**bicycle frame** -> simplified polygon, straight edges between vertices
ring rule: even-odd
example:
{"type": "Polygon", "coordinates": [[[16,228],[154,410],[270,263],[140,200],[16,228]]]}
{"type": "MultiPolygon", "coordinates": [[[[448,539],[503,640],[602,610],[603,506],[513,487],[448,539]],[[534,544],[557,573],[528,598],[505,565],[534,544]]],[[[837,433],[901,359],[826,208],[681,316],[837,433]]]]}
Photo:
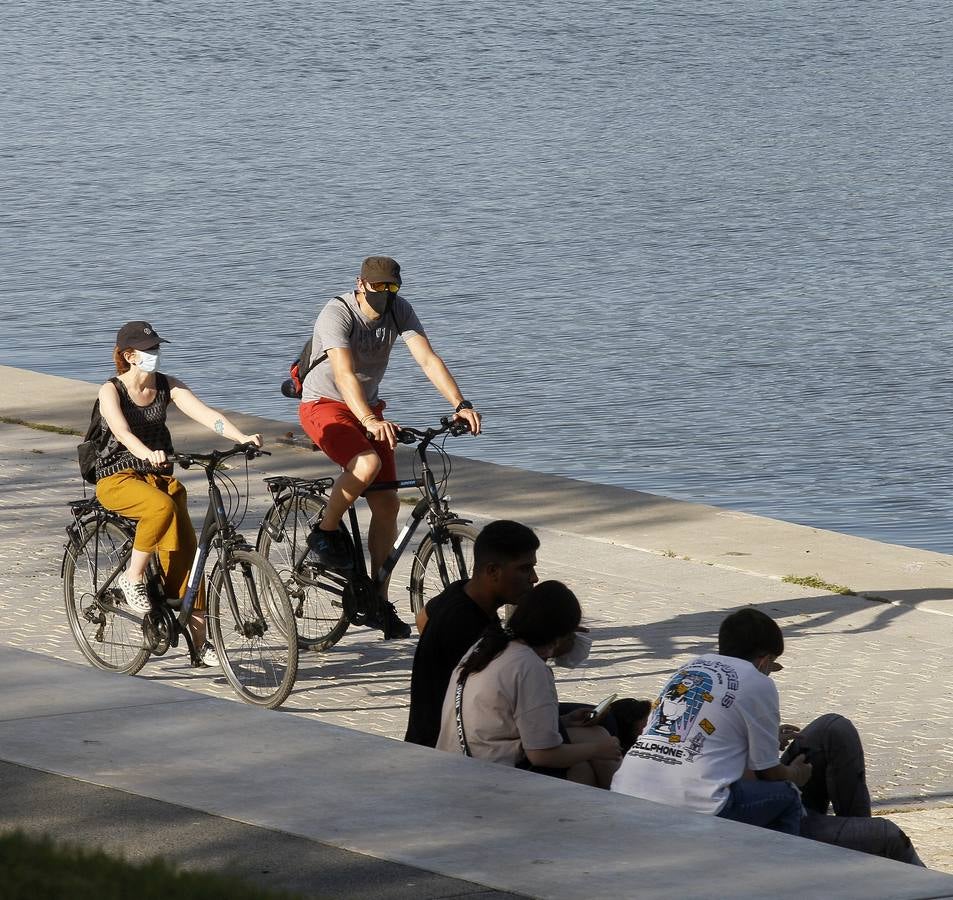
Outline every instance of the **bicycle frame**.
{"type": "MultiPolygon", "coordinates": [[[[208,504],[196,551],[190,572],[186,593],[182,600],[178,617],[182,625],[188,620],[199,594],[211,546],[216,535],[221,535],[219,554],[224,547],[224,543],[233,537],[233,527],[227,516],[221,491],[214,477],[215,466],[204,467],[208,485],[208,504]]],[[[233,590],[229,579],[225,578],[230,595],[233,590]]],[[[234,596],[229,597],[234,603],[234,596]]]]}
{"type": "Polygon", "coordinates": [[[125,572],[130,558],[139,558],[134,549],[137,522],[102,507],[95,499],[70,503],[73,514],[62,570],[67,621],[80,651],[95,667],[134,676],[152,655],[161,656],[184,635],[193,667],[220,665],[225,678],[244,702],[275,709],[291,694],[297,672],[299,645],[287,592],[272,565],[246,542],[232,519],[231,495],[242,496],[240,489],[221,473],[223,460],[241,453],[248,460],[266,453],[250,440],[225,451],[169,455],[184,468],[200,464],[206,473],[208,503],[185,586],[175,580],[175,595],[182,588],[183,598],[163,596],[160,561],[150,553],[146,580],[147,604],[141,587],[134,598],[115,579],[125,572]],[[195,607],[207,583],[208,608],[200,612],[195,607]],[[210,555],[216,558],[206,580],[210,555]],[[209,658],[210,649],[216,652],[217,660],[209,658]]]}
{"type": "MultiPolygon", "coordinates": [[[[176,612],[177,632],[185,635],[190,651],[195,652],[186,626],[199,595],[210,552],[218,535],[219,557],[227,542],[235,539],[235,530],[227,516],[221,491],[214,477],[219,453],[209,454],[213,465],[203,466],[208,483],[208,505],[190,570],[186,593],[183,599],[163,597],[165,605],[176,612]]],[[[135,527],[135,522],[102,507],[95,498],[71,504],[74,510],[74,521],[67,529],[77,559],[82,552],[89,559],[85,551],[89,541],[95,540],[92,557],[94,568],[94,580],[98,582],[98,542],[100,533],[97,528],[81,543],[76,540],[82,527],[91,521],[112,521],[124,530],[135,527]]],[[[133,540],[130,536],[123,548],[117,566],[96,593],[95,600],[102,603],[112,584],[125,569],[133,552],[133,540]]],[[[230,601],[235,604],[234,589],[226,571],[224,580],[230,601]]],[[[199,458],[195,455],[177,457],[186,468],[199,458]]]]}
{"type": "Polygon", "coordinates": [[[417,445],[413,477],[372,484],[363,493],[375,508],[373,492],[416,488],[420,491],[398,533],[395,523],[393,544],[380,547],[381,559],[374,555],[372,568],[368,563],[358,506],[350,503],[338,525],[344,557],[340,567],[324,565],[321,555],[311,555],[314,529],[324,518],[334,493],[335,478],[265,477],[272,503],[260,526],[256,546],[265,557],[271,559],[287,591],[294,615],[300,621],[298,646],[310,650],[324,650],[337,643],[350,624],[380,626],[388,636],[389,623],[398,622],[400,634],[409,626],[400,621],[388,597],[387,585],[412,542],[408,587],[412,609],[417,612],[425,590],[429,593],[436,584],[449,585],[452,580],[468,577],[472,563],[472,546],[476,536],[468,521],[454,515],[444,494],[451,467],[440,444],[432,448],[444,461],[434,474],[427,452],[432,442],[441,435],[458,436],[468,430],[467,425],[445,416],[437,427],[420,430],[405,427],[397,431],[398,442],[417,445]],[[426,519],[423,534],[417,534],[426,519]]]}
{"type": "MultiPolygon", "coordinates": [[[[415,505],[404,525],[398,534],[390,552],[372,579],[375,587],[380,587],[388,581],[404,551],[409,544],[421,523],[430,514],[433,519],[439,513],[434,510],[434,500],[425,495],[415,505]]],[[[370,577],[362,548],[362,540],[356,511],[353,504],[348,510],[348,521],[353,543],[355,568],[363,576],[370,577]]],[[[366,492],[398,489],[424,486],[420,479],[407,479],[390,482],[383,482],[372,485],[366,492]]]]}
{"type": "MultiPolygon", "coordinates": [[[[424,488],[423,496],[418,500],[399,533],[390,552],[377,572],[370,576],[363,551],[363,540],[354,503],[347,509],[348,527],[352,541],[355,572],[358,576],[371,579],[376,589],[386,584],[423,520],[429,519],[431,532],[436,540],[438,536],[436,530],[440,521],[467,521],[454,516],[447,507],[447,502],[440,495],[437,483],[427,459],[426,452],[429,445],[439,432],[426,434],[414,450],[420,461],[421,477],[374,483],[365,490],[365,494],[377,491],[413,488],[424,488]]],[[[309,482],[305,491],[321,497],[333,484],[333,479],[327,478],[309,482]]],[[[296,570],[300,567],[309,551],[305,544],[294,563],[296,570]]],[[[442,576],[446,574],[446,565],[438,542],[438,561],[442,576]]],[[[288,496],[275,491],[273,499],[276,506],[288,496]]],[[[287,483],[293,497],[299,491],[292,480],[287,483]]],[[[349,580],[339,576],[344,581],[349,580]]]]}
{"type": "MultiPolygon", "coordinates": [[[[354,503],[347,510],[347,529],[351,535],[354,570],[347,575],[326,570],[321,577],[324,587],[340,593],[348,582],[370,582],[376,590],[387,583],[404,552],[425,519],[429,521],[431,534],[437,547],[438,566],[442,576],[446,578],[447,572],[439,531],[440,524],[452,521],[468,522],[457,517],[449,510],[447,500],[441,496],[439,486],[427,458],[427,449],[434,439],[452,428],[454,422],[447,418],[441,420],[442,427],[422,432],[415,429],[402,429],[401,443],[418,442],[414,451],[420,462],[420,477],[375,483],[365,489],[365,494],[376,491],[412,488],[422,489],[422,497],[418,500],[397,536],[389,554],[375,573],[369,573],[363,549],[363,539],[354,503]]],[[[272,493],[272,501],[275,509],[298,498],[311,496],[327,503],[327,493],[335,483],[333,478],[305,479],[278,477],[266,480],[272,493]]],[[[309,552],[307,545],[296,533],[289,536],[291,544],[299,549],[293,564],[294,571],[300,571],[309,552]]],[[[283,521],[279,528],[286,528],[283,521]]],[[[297,528],[297,515],[294,519],[297,528]]]]}
{"type": "MultiPolygon", "coordinates": [[[[98,581],[99,570],[97,566],[100,531],[96,527],[80,542],[79,537],[84,527],[91,522],[113,522],[124,531],[128,529],[130,521],[100,506],[94,497],[89,500],[77,501],[69,505],[73,508],[74,520],[67,528],[68,539],[77,561],[82,553],[89,562],[90,558],[86,551],[90,542],[94,541],[92,559],[94,582],[98,581]]],[[[96,592],[95,599],[100,603],[105,593],[124,570],[133,551],[133,542],[131,536],[123,546],[118,566],[96,592]]],[[[65,556],[60,569],[60,577],[64,578],[65,556]]]]}
{"type": "MultiPolygon", "coordinates": [[[[433,508],[433,502],[424,496],[416,504],[397,538],[389,555],[375,581],[382,583],[388,577],[422,521],[433,508]]],[[[333,483],[333,479],[321,479],[314,481],[289,479],[281,488],[273,489],[273,504],[278,507],[291,497],[312,496],[326,500],[326,491],[333,483]]],[[[355,571],[369,578],[366,560],[361,549],[363,540],[356,510],[353,504],[348,510],[348,528],[353,542],[355,571]]],[[[421,479],[405,479],[396,481],[376,483],[364,492],[404,489],[423,486],[421,479]]],[[[293,564],[298,569],[310,551],[302,541],[301,549],[293,564]]],[[[291,535],[292,542],[297,544],[297,535],[291,535]]]]}

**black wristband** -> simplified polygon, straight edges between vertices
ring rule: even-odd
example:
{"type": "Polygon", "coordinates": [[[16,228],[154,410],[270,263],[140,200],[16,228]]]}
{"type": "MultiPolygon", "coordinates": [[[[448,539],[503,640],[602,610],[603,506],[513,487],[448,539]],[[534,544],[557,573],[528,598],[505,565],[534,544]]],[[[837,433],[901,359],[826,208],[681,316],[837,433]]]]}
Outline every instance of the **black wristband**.
{"type": "Polygon", "coordinates": [[[459,413],[461,410],[468,409],[473,409],[473,405],[469,400],[463,399],[456,407],[455,412],[459,413]]]}

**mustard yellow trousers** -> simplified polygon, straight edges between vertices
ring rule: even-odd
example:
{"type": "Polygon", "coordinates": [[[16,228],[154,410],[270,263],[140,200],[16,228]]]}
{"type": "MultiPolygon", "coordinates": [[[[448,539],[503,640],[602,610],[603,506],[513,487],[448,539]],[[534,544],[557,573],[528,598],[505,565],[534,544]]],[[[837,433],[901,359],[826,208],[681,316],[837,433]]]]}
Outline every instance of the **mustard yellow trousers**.
{"type": "MultiPolygon", "coordinates": [[[[136,550],[157,554],[165,579],[166,596],[182,598],[185,594],[192,563],[197,545],[197,538],[188,512],[186,489],[175,477],[156,474],[125,471],[103,477],[96,484],[96,496],[103,507],[137,521],[134,545],[136,550]]],[[[200,590],[195,609],[204,609],[204,592],[200,590]]]]}

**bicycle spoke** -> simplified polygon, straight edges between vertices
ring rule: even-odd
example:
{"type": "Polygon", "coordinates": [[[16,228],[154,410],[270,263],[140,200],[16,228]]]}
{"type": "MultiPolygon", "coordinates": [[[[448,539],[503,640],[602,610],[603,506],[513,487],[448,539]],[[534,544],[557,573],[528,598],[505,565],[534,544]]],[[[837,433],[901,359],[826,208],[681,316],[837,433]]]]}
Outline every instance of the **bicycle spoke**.
{"type": "Polygon", "coordinates": [[[83,532],[78,545],[67,543],[64,561],[64,600],[69,624],[78,647],[88,661],[98,668],[131,674],[140,670],[149,657],[149,652],[143,647],[142,616],[129,608],[116,587],[102,588],[124,563],[125,552],[131,536],[113,522],[95,521],[83,532]]]}
{"type": "Polygon", "coordinates": [[[307,561],[296,568],[295,563],[306,554],[306,538],[323,513],[324,503],[316,497],[309,494],[291,496],[271,511],[260,529],[257,546],[259,550],[274,566],[288,593],[295,619],[300,648],[314,651],[327,649],[339,641],[349,626],[342,602],[343,588],[347,580],[331,574],[312,570],[307,561]]]}
{"type": "Polygon", "coordinates": [[[242,698],[248,702],[273,708],[281,704],[291,691],[297,674],[297,639],[293,617],[286,593],[273,568],[256,551],[231,551],[225,564],[220,563],[213,574],[209,595],[209,625],[226,677],[242,698]]]}
{"type": "Polygon", "coordinates": [[[435,542],[432,535],[425,536],[416,552],[410,579],[411,606],[415,614],[424,608],[427,602],[455,581],[467,578],[473,573],[473,547],[478,532],[464,523],[455,522],[443,525],[442,542],[435,542]]]}

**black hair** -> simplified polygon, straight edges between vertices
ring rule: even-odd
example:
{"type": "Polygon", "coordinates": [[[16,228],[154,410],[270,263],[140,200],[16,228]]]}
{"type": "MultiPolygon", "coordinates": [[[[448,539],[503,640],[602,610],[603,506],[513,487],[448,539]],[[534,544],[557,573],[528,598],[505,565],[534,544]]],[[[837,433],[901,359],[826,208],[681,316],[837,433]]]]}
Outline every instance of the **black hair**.
{"type": "Polygon", "coordinates": [[[503,564],[511,562],[524,555],[536,551],[540,545],[539,539],[531,529],[520,523],[508,520],[497,520],[486,525],[477,537],[474,546],[474,569],[482,569],[491,564],[503,564]]]}
{"type": "Polygon", "coordinates": [[[782,655],[784,650],[783,636],[780,628],[774,620],[759,610],[750,607],[739,610],[725,618],[719,627],[719,654],[751,661],[757,657],[768,654],[776,657],[782,655]]]}
{"type": "Polygon", "coordinates": [[[646,699],[622,698],[614,701],[610,706],[610,713],[615,719],[618,739],[623,753],[627,752],[635,742],[641,733],[641,725],[650,714],[652,709],[652,703],[646,699]]]}
{"type": "Polygon", "coordinates": [[[472,673],[481,671],[515,639],[520,639],[532,648],[543,647],[575,631],[581,621],[581,610],[578,600],[572,591],[563,583],[550,580],[536,585],[516,607],[504,630],[497,624],[489,626],[472,652],[462,665],[459,679],[461,683],[472,673]]]}

